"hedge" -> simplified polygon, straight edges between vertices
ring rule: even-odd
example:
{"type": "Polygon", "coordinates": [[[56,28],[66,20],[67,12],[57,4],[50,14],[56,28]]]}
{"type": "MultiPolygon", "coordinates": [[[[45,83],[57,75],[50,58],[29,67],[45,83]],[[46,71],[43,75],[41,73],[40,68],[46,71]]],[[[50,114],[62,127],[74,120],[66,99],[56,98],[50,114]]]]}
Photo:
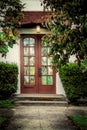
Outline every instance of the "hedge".
{"type": "Polygon", "coordinates": [[[87,71],[83,65],[80,67],[76,64],[74,63],[69,63],[69,64],[62,66],[59,70],[59,74],[64,88],[68,99],[72,102],[77,100],[78,99],[82,97],[87,97],[87,71]]]}
{"type": "Polygon", "coordinates": [[[0,99],[6,99],[10,97],[11,97],[12,94],[16,92],[17,88],[18,80],[18,66],[16,64],[12,64],[6,63],[1,62],[0,65],[0,99]]]}

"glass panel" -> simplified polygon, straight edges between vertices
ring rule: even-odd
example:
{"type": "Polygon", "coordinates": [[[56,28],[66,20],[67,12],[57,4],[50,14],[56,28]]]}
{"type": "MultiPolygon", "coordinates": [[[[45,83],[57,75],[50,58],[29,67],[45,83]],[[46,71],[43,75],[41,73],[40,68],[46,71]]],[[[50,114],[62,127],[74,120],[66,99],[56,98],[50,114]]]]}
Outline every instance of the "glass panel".
{"type": "Polygon", "coordinates": [[[28,48],[24,48],[24,56],[28,56],[28,48]]]}
{"type": "Polygon", "coordinates": [[[30,55],[34,56],[35,52],[33,47],[31,47],[30,50],[30,55]]]}
{"type": "Polygon", "coordinates": [[[29,67],[24,67],[24,75],[29,75],[29,67]]]}
{"type": "Polygon", "coordinates": [[[42,85],[46,85],[47,83],[47,76],[42,76],[42,85]]]}
{"type": "Polygon", "coordinates": [[[47,48],[42,48],[42,56],[47,56],[47,48]]]}
{"type": "Polygon", "coordinates": [[[48,76],[48,81],[47,79],[48,85],[53,85],[53,77],[52,76],[48,76]]]}
{"type": "Polygon", "coordinates": [[[42,57],[42,65],[47,65],[47,58],[46,57],[42,57]]]}
{"type": "Polygon", "coordinates": [[[25,38],[24,41],[24,46],[28,46],[29,44],[29,38],[25,38]]]}
{"type": "Polygon", "coordinates": [[[34,65],[35,63],[35,57],[30,57],[30,65],[34,65]]]}
{"type": "Polygon", "coordinates": [[[24,57],[24,65],[28,65],[28,57],[24,57]]]}
{"type": "Polygon", "coordinates": [[[47,67],[45,66],[43,67],[42,68],[42,75],[47,75],[47,67]]]}
{"type": "Polygon", "coordinates": [[[30,85],[35,85],[35,77],[34,76],[30,76],[30,85]]]}
{"type": "Polygon", "coordinates": [[[52,57],[51,57],[49,58],[48,59],[48,65],[52,65],[52,57]]]}
{"type": "Polygon", "coordinates": [[[30,67],[30,75],[35,75],[35,67],[30,67]]]}
{"type": "Polygon", "coordinates": [[[52,67],[48,67],[48,75],[53,75],[53,71],[52,67]]]}
{"type": "Polygon", "coordinates": [[[29,76],[24,76],[24,84],[29,84],[29,76]]]}
{"type": "Polygon", "coordinates": [[[35,39],[34,38],[30,38],[30,46],[34,46],[35,44],[35,39]]]}

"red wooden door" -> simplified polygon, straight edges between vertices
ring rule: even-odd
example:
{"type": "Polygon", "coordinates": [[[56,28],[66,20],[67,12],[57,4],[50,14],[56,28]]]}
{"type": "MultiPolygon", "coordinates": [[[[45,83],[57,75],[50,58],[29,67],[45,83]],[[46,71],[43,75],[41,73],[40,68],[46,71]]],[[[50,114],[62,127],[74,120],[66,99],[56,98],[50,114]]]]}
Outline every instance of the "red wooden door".
{"type": "Polygon", "coordinates": [[[41,37],[43,36],[39,35],[22,35],[21,42],[21,93],[30,93],[34,94],[32,93],[49,94],[55,94],[55,78],[56,80],[55,75],[55,71],[52,67],[51,61],[52,59],[52,57],[48,57],[49,48],[45,46],[42,46],[41,43],[41,37]]]}

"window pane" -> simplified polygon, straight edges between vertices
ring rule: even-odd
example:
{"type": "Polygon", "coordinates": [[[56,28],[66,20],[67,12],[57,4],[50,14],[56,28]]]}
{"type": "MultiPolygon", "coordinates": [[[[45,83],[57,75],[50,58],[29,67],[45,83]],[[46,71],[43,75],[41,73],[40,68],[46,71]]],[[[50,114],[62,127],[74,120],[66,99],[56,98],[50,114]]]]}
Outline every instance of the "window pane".
{"type": "Polygon", "coordinates": [[[24,57],[24,65],[28,65],[28,57],[24,57]]]}
{"type": "Polygon", "coordinates": [[[47,58],[46,57],[42,57],[42,65],[47,65],[47,58]]]}
{"type": "Polygon", "coordinates": [[[53,77],[52,76],[48,76],[48,81],[47,79],[48,85],[53,85],[53,77]]]}
{"type": "Polygon", "coordinates": [[[30,55],[33,56],[35,55],[35,51],[33,47],[31,47],[30,50],[30,55]]]}
{"type": "Polygon", "coordinates": [[[47,76],[42,76],[42,85],[46,85],[47,83],[47,76]]]}
{"type": "Polygon", "coordinates": [[[30,65],[34,65],[35,63],[35,57],[30,57],[30,65]]]}
{"type": "Polygon", "coordinates": [[[28,46],[29,44],[29,38],[25,38],[24,41],[24,46],[28,46]]]}
{"type": "Polygon", "coordinates": [[[34,46],[35,44],[35,39],[34,38],[30,38],[30,46],[34,46]]]}
{"type": "Polygon", "coordinates": [[[47,56],[47,48],[42,48],[42,56],[47,56]]]}
{"type": "Polygon", "coordinates": [[[43,66],[45,67],[42,67],[42,75],[47,75],[47,67],[43,66]]]}
{"type": "Polygon", "coordinates": [[[24,56],[28,56],[28,48],[24,48],[24,56]]]}
{"type": "Polygon", "coordinates": [[[52,57],[51,57],[49,58],[48,59],[48,65],[52,65],[52,57]]]}
{"type": "Polygon", "coordinates": [[[30,76],[30,85],[35,85],[35,77],[34,76],[30,76]]]}
{"type": "Polygon", "coordinates": [[[24,67],[24,75],[29,75],[29,67],[24,67]]]}
{"type": "Polygon", "coordinates": [[[30,67],[30,75],[35,75],[35,67],[30,67]]]}
{"type": "Polygon", "coordinates": [[[24,84],[29,84],[29,76],[24,76],[24,84]]]}
{"type": "Polygon", "coordinates": [[[48,75],[53,75],[53,71],[52,67],[48,67],[48,75]]]}

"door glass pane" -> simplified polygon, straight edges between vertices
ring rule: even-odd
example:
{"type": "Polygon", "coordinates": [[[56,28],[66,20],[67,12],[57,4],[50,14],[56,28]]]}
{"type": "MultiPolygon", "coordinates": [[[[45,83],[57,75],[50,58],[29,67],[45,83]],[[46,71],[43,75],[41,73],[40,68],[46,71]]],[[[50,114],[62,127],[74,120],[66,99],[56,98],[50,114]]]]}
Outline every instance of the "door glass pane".
{"type": "Polygon", "coordinates": [[[46,85],[47,83],[47,76],[42,76],[42,85],[46,85]]]}
{"type": "Polygon", "coordinates": [[[28,65],[28,57],[24,57],[24,65],[28,65]]]}
{"type": "Polygon", "coordinates": [[[48,81],[47,79],[48,85],[53,85],[53,77],[52,76],[48,76],[48,81]]]}
{"type": "Polygon", "coordinates": [[[42,51],[42,56],[47,56],[47,48],[44,48],[43,46],[42,51]]]}
{"type": "Polygon", "coordinates": [[[34,65],[35,63],[35,57],[30,57],[30,65],[34,65]]]}
{"type": "Polygon", "coordinates": [[[29,67],[24,67],[24,75],[29,75],[29,67]]]}
{"type": "Polygon", "coordinates": [[[28,56],[28,48],[24,48],[24,56],[28,56]]]}
{"type": "Polygon", "coordinates": [[[25,38],[24,41],[24,46],[28,46],[29,44],[29,38],[25,38]]]}
{"type": "Polygon", "coordinates": [[[44,66],[42,68],[42,75],[47,75],[47,68],[48,67],[44,66]]]}
{"type": "Polygon", "coordinates": [[[48,67],[48,75],[53,75],[53,71],[52,67],[48,67]]]}
{"type": "Polygon", "coordinates": [[[49,57],[48,60],[48,65],[52,65],[52,57],[49,57]]]}
{"type": "Polygon", "coordinates": [[[30,38],[30,46],[34,46],[35,44],[35,39],[34,38],[30,38]]]}
{"type": "Polygon", "coordinates": [[[24,76],[24,84],[29,84],[29,76],[24,76]]]}
{"type": "Polygon", "coordinates": [[[34,47],[33,49],[31,46],[30,51],[30,55],[33,56],[35,55],[34,47]]]}
{"type": "Polygon", "coordinates": [[[35,77],[34,76],[30,76],[30,85],[35,85],[35,77]]]}
{"type": "Polygon", "coordinates": [[[42,65],[47,65],[47,58],[46,57],[42,57],[42,65]]]}
{"type": "Polygon", "coordinates": [[[35,75],[35,67],[30,67],[30,75],[35,75]]]}

